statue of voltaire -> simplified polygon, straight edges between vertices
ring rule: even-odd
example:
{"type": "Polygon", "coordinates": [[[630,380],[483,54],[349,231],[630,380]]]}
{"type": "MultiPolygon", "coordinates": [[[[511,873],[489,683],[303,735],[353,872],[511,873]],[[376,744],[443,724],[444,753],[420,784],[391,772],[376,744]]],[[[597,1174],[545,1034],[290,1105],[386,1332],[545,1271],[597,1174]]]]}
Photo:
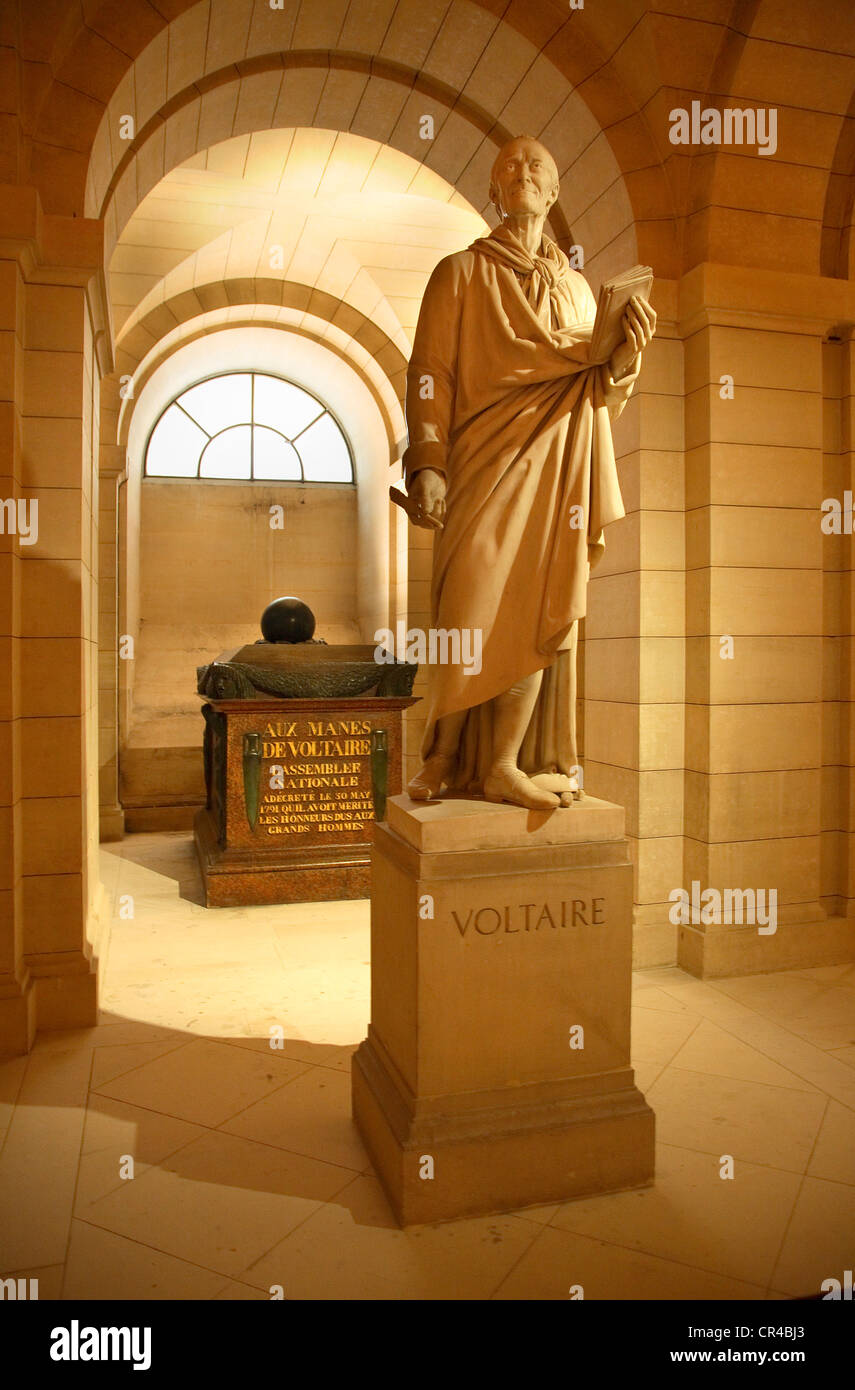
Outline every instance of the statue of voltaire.
{"type": "Polygon", "coordinates": [[[455,665],[433,665],[429,672],[423,766],[407,787],[413,799],[430,800],[447,788],[483,792],[485,798],[543,810],[572,803],[576,786],[575,669],[578,618],[584,617],[587,577],[603,550],[602,528],[623,514],[609,423],[625,405],[639,373],[641,354],[655,332],[656,314],[644,298],[633,298],[623,320],[625,338],[605,366],[589,366],[587,356],[597,305],[586,281],[542,230],[559,190],[557,166],[544,146],[523,135],[500,150],[492,170],[490,196],[502,220],[494,232],[438,262],[425,291],[409,367],[406,407],[409,443],[403,459],[411,520],[435,531],[431,624],[438,629],[481,630],[482,664],[477,675],[455,665]]]}

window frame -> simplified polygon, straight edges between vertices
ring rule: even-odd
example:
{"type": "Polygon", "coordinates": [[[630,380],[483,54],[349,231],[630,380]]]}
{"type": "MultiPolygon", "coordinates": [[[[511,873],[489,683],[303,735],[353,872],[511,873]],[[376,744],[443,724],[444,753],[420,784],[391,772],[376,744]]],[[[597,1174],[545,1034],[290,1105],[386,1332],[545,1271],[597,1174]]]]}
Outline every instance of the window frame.
{"type": "Polygon", "coordinates": [[[273,484],[287,486],[356,486],[356,476],[353,451],[349,437],[335,411],[313,391],[292,379],[266,369],[245,367],[213,372],[187,384],[161,409],[147,434],[143,450],[142,480],[149,481],[273,484]],[[208,436],[200,452],[194,474],[152,474],[148,472],[148,456],[152,437],[167,412],[176,405],[195,427],[208,436]],[[250,420],[236,419],[212,434],[179,402],[186,393],[198,386],[227,377],[250,376],[250,420]],[[319,408],[318,413],[291,438],[276,426],[255,422],[255,380],[257,376],[269,377],[294,388],[315,401],[319,408]],[[329,416],[337,428],[346,448],[351,474],[349,479],[319,479],[306,477],[303,459],[296,441],[309,429],[325,417],[329,416]],[[250,477],[204,477],[200,471],[205,453],[214,440],[229,429],[247,425],[250,429],[250,477]],[[255,477],[254,472],[254,431],[256,427],[270,430],[291,445],[297,457],[300,470],[300,478],[255,477]]]}

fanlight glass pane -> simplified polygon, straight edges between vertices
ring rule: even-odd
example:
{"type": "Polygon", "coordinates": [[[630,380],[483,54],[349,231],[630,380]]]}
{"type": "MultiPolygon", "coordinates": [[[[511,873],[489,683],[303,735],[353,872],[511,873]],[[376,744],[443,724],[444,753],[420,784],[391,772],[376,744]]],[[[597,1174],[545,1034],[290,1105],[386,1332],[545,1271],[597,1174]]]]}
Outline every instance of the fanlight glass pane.
{"type": "Polygon", "coordinates": [[[255,403],[254,418],[256,423],[273,427],[291,440],[323,412],[324,407],[307,392],[288,382],[270,376],[258,374],[255,379],[255,403]]]}
{"type": "Polygon", "coordinates": [[[348,449],[339,427],[329,414],[325,414],[322,418],[310,426],[295,443],[301,457],[306,480],[332,482],[352,482],[352,467],[348,449]]]}
{"type": "Polygon", "coordinates": [[[346,439],[328,411],[309,391],[265,373],[240,372],[221,375],[186,389],[164,412],[151,434],[145,462],[146,475],[165,477],[202,477],[212,479],[306,480],[325,482],[353,482],[352,465],[346,439]]]}
{"type": "Polygon", "coordinates": [[[147,475],[182,477],[196,476],[199,457],[208,440],[207,435],[190,420],[174,402],[160,418],[151,435],[146,456],[146,470],[147,475]]]}
{"type": "Polygon", "coordinates": [[[257,479],[301,480],[300,461],[295,448],[281,435],[266,427],[256,426],[254,432],[253,476],[257,479]]]}
{"type": "Polygon", "coordinates": [[[215,478],[249,479],[251,475],[250,467],[251,429],[250,425],[238,425],[228,429],[215,436],[208,445],[201,459],[200,477],[215,478]]]}
{"type": "Polygon", "coordinates": [[[251,418],[251,373],[241,373],[224,375],[198,384],[182,393],[177,399],[191,417],[211,435],[239,422],[249,422],[251,418]]]}

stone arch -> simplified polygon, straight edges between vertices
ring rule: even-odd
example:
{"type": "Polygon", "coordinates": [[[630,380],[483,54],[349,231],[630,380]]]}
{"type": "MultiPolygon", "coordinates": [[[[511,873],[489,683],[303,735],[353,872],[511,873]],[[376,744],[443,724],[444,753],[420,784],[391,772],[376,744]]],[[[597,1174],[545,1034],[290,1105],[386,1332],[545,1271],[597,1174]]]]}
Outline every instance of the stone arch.
{"type": "MultiPolygon", "coordinates": [[[[301,124],[353,131],[404,150],[447,179],[477,207],[485,207],[489,169],[500,143],[523,128],[542,138],[554,151],[564,182],[551,224],[559,244],[582,241],[588,261],[620,238],[611,255],[623,259],[636,253],[633,210],[623,175],[608,139],[561,67],[583,52],[589,62],[599,51],[594,44],[566,43],[566,23],[550,26],[550,46],[539,48],[548,33],[524,33],[519,12],[502,21],[468,0],[453,0],[452,6],[420,6],[421,48],[401,36],[379,53],[343,28],[334,48],[298,43],[302,32],[322,39],[326,31],[293,25],[288,45],[283,45],[281,27],[274,47],[269,6],[256,6],[238,58],[218,27],[221,4],[210,6],[210,25],[203,33],[200,16],[209,10],[206,2],[185,10],[141,52],[113,93],[92,140],[84,203],[88,216],[106,215],[109,250],[127,212],[169,167],[219,139],[272,124],[301,124]],[[472,82],[450,83],[448,45],[436,45],[447,31],[449,15],[464,33],[468,25],[483,48],[472,82]],[[418,136],[418,116],[433,115],[436,139],[425,143],[418,136]],[[170,51],[195,43],[194,58],[170,66],[170,51]],[[120,142],[118,117],[134,117],[134,140],[120,142]]],[[[633,104],[625,92],[618,103],[623,125],[634,120],[633,104]]],[[[603,75],[597,87],[613,88],[616,78],[603,75]]],[[[402,0],[393,10],[396,18],[412,7],[402,0]]],[[[641,126],[632,136],[636,151],[645,134],[641,126]]],[[[573,14],[577,34],[582,11],[573,14]]]]}
{"type": "Polygon", "coordinates": [[[138,394],[157,367],[179,346],[226,327],[278,325],[319,342],[345,361],[356,372],[377,403],[386,428],[391,461],[399,456],[402,442],[402,412],[407,361],[399,348],[380,327],[348,305],[348,330],[340,329],[340,342],[324,334],[342,307],[343,301],[315,287],[270,278],[250,282],[219,281],[229,300],[228,308],[214,309],[205,306],[205,284],[165,301],[149,318],[164,308],[175,320],[176,328],[166,335],[150,330],[145,316],[119,341],[110,403],[117,408],[114,443],[123,447],[127,441],[131,411],[118,402],[117,379],[127,374],[134,377],[134,395],[138,394]],[[389,387],[399,407],[397,414],[390,411],[389,387]],[[270,313],[258,315],[257,306],[264,306],[270,313]]]}
{"type": "Polygon", "coordinates": [[[791,40],[792,25],[798,21],[797,4],[785,0],[774,14],[758,0],[736,0],[711,59],[708,73],[700,69],[696,89],[681,93],[674,105],[702,96],[704,107],[774,110],[778,128],[777,158],[758,158],[755,153],[722,146],[687,151],[679,157],[689,162],[684,206],[680,209],[682,225],[681,270],[685,272],[700,261],[709,260],[847,277],[855,175],[855,96],[851,95],[851,57],[851,25],[843,11],[829,15],[823,52],[814,53],[811,96],[799,83],[795,65],[799,39],[791,40]],[[773,56],[776,47],[789,53],[792,68],[776,72],[773,56]],[[758,217],[764,218],[767,235],[757,238],[758,217]]]}
{"type": "Polygon", "coordinates": [[[820,274],[838,278],[850,278],[855,268],[853,264],[853,223],[855,219],[855,91],[841,128],[829,173],[823,210],[820,256],[820,274]]]}
{"type": "MultiPolygon", "coordinates": [[[[748,49],[786,38],[787,14],[777,18],[755,0],[739,0],[725,15],[663,14],[636,0],[574,10],[494,0],[387,0],[366,11],[356,3],[303,1],[284,12],[271,10],[267,0],[169,0],[168,20],[145,0],[129,0],[119,10],[111,0],[94,0],[82,16],[64,18],[62,31],[48,36],[46,21],[26,16],[27,33],[40,27],[38,69],[28,90],[28,167],[49,212],[82,213],[91,154],[107,103],[116,98],[144,124],[157,110],[164,117],[185,88],[204,101],[217,75],[230,71],[234,80],[259,74],[277,53],[292,65],[316,63],[316,74],[341,72],[352,88],[363,79],[366,65],[383,82],[392,73],[402,88],[424,99],[441,96],[443,83],[455,94],[450,112],[485,115],[494,133],[520,125],[506,114],[555,98],[550,135],[573,151],[559,162],[564,173],[585,180],[576,160],[600,162],[596,197],[611,200],[610,183],[617,179],[633,215],[638,256],[651,261],[658,275],[675,275],[705,255],[739,260],[740,212],[758,211],[748,175],[741,208],[719,209],[718,223],[707,215],[706,194],[717,194],[721,166],[715,156],[696,159],[689,175],[675,163],[667,141],[667,107],[675,92],[686,98],[710,88],[720,101],[739,91],[748,102],[764,87],[748,49]],[[491,81],[503,66],[512,74],[509,88],[493,99],[491,81]],[[152,99],[143,77],[163,76],[163,99],[152,99]],[[579,142],[571,130],[575,118],[585,133],[579,142]]],[[[831,187],[805,195],[801,222],[817,222],[799,241],[794,217],[786,261],[827,265],[838,226],[839,177],[846,168],[836,168],[831,187]]],[[[594,242],[596,227],[577,226],[576,208],[559,204],[576,239],[594,242]]],[[[765,188],[766,212],[786,218],[785,189],[765,188]]],[[[796,99],[791,110],[808,115],[809,101],[796,99]]],[[[828,17],[833,31],[846,22],[842,14],[828,17]]],[[[829,48],[845,51],[830,33],[829,48]]]]}
{"type": "MultiPolygon", "coordinates": [[[[650,171],[658,161],[642,114],[631,93],[637,77],[635,57],[614,39],[622,27],[631,30],[638,18],[629,2],[624,17],[605,16],[596,8],[542,14],[515,0],[504,11],[491,0],[452,0],[452,4],[415,0],[379,5],[367,16],[355,5],[321,5],[305,0],[285,17],[263,0],[172,0],[168,26],[145,0],[127,0],[120,13],[112,3],[94,4],[76,26],[69,17],[49,48],[53,81],[39,87],[30,166],[57,210],[82,212],[88,158],[112,83],[112,97],[143,124],[161,107],[169,107],[181,83],[204,96],[217,69],[230,69],[237,78],[274,54],[287,54],[289,61],[313,56],[321,65],[339,63],[358,80],[354,64],[367,63],[378,72],[384,64],[405,84],[420,80],[423,96],[440,93],[449,76],[467,77],[465,63],[474,66],[478,98],[505,68],[502,94],[530,112],[533,105],[552,103],[552,112],[564,130],[555,134],[565,144],[569,119],[576,114],[585,133],[574,154],[581,155],[605,128],[621,163],[650,171]],[[163,100],[145,104],[143,74],[164,76],[163,100]],[[57,147],[56,130],[75,128],[68,160],[57,147]],[[176,57],[170,64],[170,40],[175,39],[176,57]]],[[[598,153],[613,165],[612,175],[621,175],[614,153],[598,153]]],[[[497,126],[496,112],[481,112],[481,123],[497,126]]],[[[464,93],[470,116],[480,101],[464,93]]],[[[453,106],[461,106],[454,83],[449,85],[453,106]]],[[[519,121],[505,122],[505,128],[515,134],[519,121]]]]}
{"type": "MultiPolygon", "coordinates": [[[[272,102],[274,121],[288,73],[296,73],[295,96],[313,91],[319,74],[323,79],[324,94],[330,105],[353,95],[353,73],[366,79],[360,102],[386,87],[387,93],[397,88],[402,108],[409,92],[425,99],[418,104],[438,108],[420,113],[445,123],[445,113],[452,113],[499,147],[518,132],[444,82],[402,65],[361,56],[339,55],[333,52],[294,52],[263,55],[251,63],[229,64],[207,76],[202,94],[194,83],[175,95],[166,108],[153,114],[121,154],[106,187],[101,194],[93,182],[87,184],[86,214],[102,218],[127,169],[166,122],[175,119],[175,125],[190,125],[180,117],[191,107],[202,103],[203,97],[218,91],[225,97],[211,113],[203,138],[206,146],[244,132],[234,129],[235,110],[248,82],[252,93],[246,103],[250,107],[272,102]]],[[[569,229],[560,199],[551,215],[553,232],[558,240],[569,240],[569,229]]],[[[409,142],[392,137],[392,144],[407,153],[418,155],[426,151],[419,135],[409,142]]],[[[288,125],[298,124],[289,113],[288,125]]]]}
{"type": "MultiPolygon", "coordinates": [[[[235,78],[232,68],[222,69],[201,96],[193,86],[181,93],[166,113],[153,115],[120,158],[101,193],[95,175],[88,185],[86,209],[89,215],[105,218],[108,256],[135,207],[165,173],[200,150],[250,130],[297,125],[346,130],[375,139],[413,157],[447,182],[491,220],[487,191],[490,169],[499,147],[518,132],[457,95],[453,89],[412,71],[376,70],[376,65],[361,60],[338,66],[333,55],[274,55],[261,61],[254,69],[235,78]],[[395,108],[391,131],[387,121],[359,124],[352,79],[356,70],[366,79],[358,101],[395,108]],[[418,133],[421,116],[433,119],[436,137],[426,155],[418,133]],[[317,83],[322,83],[329,113],[318,118],[317,83]]],[[[614,169],[600,196],[605,202],[589,216],[595,252],[607,238],[600,229],[617,225],[622,233],[632,226],[631,208],[614,169]]],[[[585,214],[584,195],[595,192],[578,175],[573,182],[565,178],[561,193],[550,214],[550,231],[564,250],[581,237],[570,229],[568,207],[585,214]]],[[[93,160],[103,161],[111,118],[109,107],[93,150],[93,160]]],[[[546,130],[532,131],[554,145],[546,130]]]]}

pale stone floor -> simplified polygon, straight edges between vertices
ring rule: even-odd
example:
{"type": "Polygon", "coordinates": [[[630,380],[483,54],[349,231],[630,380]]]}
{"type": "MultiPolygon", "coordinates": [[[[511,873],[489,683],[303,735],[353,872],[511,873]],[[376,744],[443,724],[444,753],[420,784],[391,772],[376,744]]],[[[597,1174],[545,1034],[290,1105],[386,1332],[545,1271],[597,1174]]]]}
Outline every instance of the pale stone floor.
{"type": "Polygon", "coordinates": [[[123,896],[133,897],[133,919],[116,918],[102,968],[101,1020],[97,1029],[41,1035],[29,1058],[0,1059],[0,1275],[39,1277],[41,1298],[263,1299],[278,1284],[288,1299],[566,1299],[570,1286],[582,1284],[586,1299],[762,1299],[812,1295],[855,1262],[855,964],[703,983],[674,968],[639,971],[634,978],[633,1064],[657,1117],[657,1180],[651,1189],[401,1232],[396,1226],[349,1116],[349,1062],[369,1015],[367,902],[205,911],[189,834],[136,835],[103,850],[103,875],[117,915],[123,896]],[[284,1027],[284,1050],[270,1051],[269,1027],[284,1027]],[[723,1154],[734,1156],[734,1180],[718,1176],[723,1154]],[[135,1160],[134,1181],[118,1176],[123,1154],[135,1160]]]}

